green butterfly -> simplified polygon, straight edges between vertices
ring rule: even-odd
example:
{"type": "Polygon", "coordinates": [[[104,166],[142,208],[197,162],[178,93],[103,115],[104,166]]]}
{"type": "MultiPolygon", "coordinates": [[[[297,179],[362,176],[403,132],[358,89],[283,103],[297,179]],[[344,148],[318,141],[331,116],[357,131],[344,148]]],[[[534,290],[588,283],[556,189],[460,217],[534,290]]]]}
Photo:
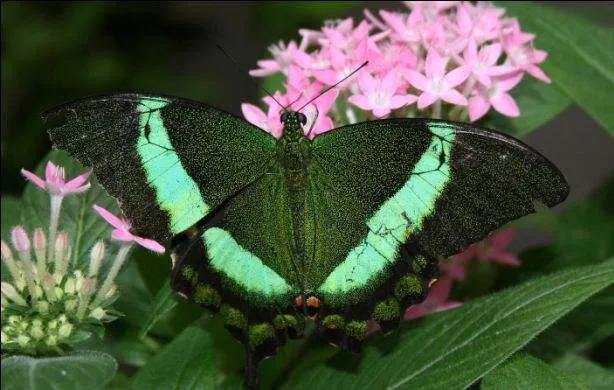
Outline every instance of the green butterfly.
{"type": "Polygon", "coordinates": [[[290,337],[301,337],[306,318],[315,319],[319,330],[333,343],[350,350],[358,350],[367,333],[367,320],[375,319],[385,331],[397,325],[406,307],[424,300],[429,285],[437,276],[438,262],[458,252],[509,221],[533,212],[535,200],[552,207],[565,199],[570,189],[560,171],[539,153],[511,137],[468,124],[430,119],[385,119],[344,126],[309,140],[303,129],[307,118],[300,112],[286,111],[280,116],[285,128],[280,140],[244,120],[201,103],[178,98],[135,94],[123,94],[76,101],[47,112],[46,117],[59,117],[63,122],[49,131],[55,146],[68,151],[85,165],[90,166],[110,194],[118,199],[136,234],[170,244],[173,262],[172,287],[181,295],[221,315],[226,326],[248,351],[247,382],[255,384],[257,363],[272,353],[290,337]]]}

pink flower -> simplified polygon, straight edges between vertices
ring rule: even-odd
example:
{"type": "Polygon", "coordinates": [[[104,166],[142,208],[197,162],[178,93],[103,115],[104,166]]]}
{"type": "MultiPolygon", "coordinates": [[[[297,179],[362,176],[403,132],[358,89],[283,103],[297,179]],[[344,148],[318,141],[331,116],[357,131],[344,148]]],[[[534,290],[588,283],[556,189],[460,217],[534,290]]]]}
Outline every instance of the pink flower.
{"type": "Polygon", "coordinates": [[[507,251],[507,248],[513,239],[515,233],[515,229],[505,229],[492,234],[486,239],[470,246],[464,251],[450,258],[450,261],[442,264],[441,269],[445,274],[456,280],[464,280],[465,276],[465,269],[470,261],[476,260],[484,262],[493,262],[509,266],[519,266],[520,262],[517,256],[507,251]]]}
{"type": "MultiPolygon", "coordinates": [[[[351,56],[346,55],[339,49],[334,47],[330,48],[327,52],[330,62],[329,62],[331,68],[319,70],[313,70],[313,75],[317,80],[326,85],[333,85],[346,77],[355,70],[366,60],[368,44],[367,40],[364,40],[360,45],[359,43],[351,56]]],[[[350,83],[344,83],[338,86],[340,90],[346,89],[350,83]]]]}
{"type": "Polygon", "coordinates": [[[520,82],[523,76],[522,72],[512,75],[498,78],[493,80],[491,86],[487,88],[478,88],[476,93],[469,99],[469,105],[468,109],[470,121],[475,121],[484,116],[492,106],[495,110],[507,116],[514,117],[519,116],[520,112],[516,102],[508,92],[520,82]]]}
{"type": "Polygon", "coordinates": [[[545,61],[547,57],[547,53],[541,50],[537,50],[532,47],[531,43],[535,37],[534,34],[526,33],[521,31],[517,20],[513,19],[502,31],[502,45],[508,57],[507,63],[512,65],[517,69],[525,71],[534,77],[546,83],[551,83],[550,79],[537,65],[545,61]]]}
{"type": "Polygon", "coordinates": [[[408,15],[381,10],[380,15],[386,24],[392,31],[391,37],[393,41],[400,42],[407,44],[416,44],[420,42],[421,38],[421,27],[424,22],[421,12],[413,12],[408,15]]]}
{"type": "Polygon", "coordinates": [[[51,195],[62,196],[75,193],[80,193],[85,191],[90,187],[90,183],[87,180],[92,172],[86,172],[76,177],[68,182],[65,181],[65,171],[63,167],[54,165],[50,160],[46,165],[45,176],[44,180],[32,172],[22,169],[21,172],[24,177],[35,185],[51,194],[51,195]]]}
{"type": "Polygon", "coordinates": [[[495,43],[483,46],[478,50],[476,43],[474,41],[470,41],[465,49],[463,59],[458,62],[464,62],[465,65],[471,69],[471,74],[478,82],[487,87],[491,87],[491,76],[499,76],[508,73],[510,73],[515,70],[512,66],[497,66],[496,63],[502,52],[501,44],[495,43]]]}
{"type": "Polygon", "coordinates": [[[298,48],[296,42],[292,41],[286,46],[281,40],[277,45],[270,45],[269,50],[273,56],[273,59],[259,60],[257,63],[259,67],[258,69],[250,70],[249,75],[256,77],[262,77],[271,75],[279,72],[286,73],[289,66],[298,60],[307,61],[309,56],[298,48]]]}
{"type": "Polygon", "coordinates": [[[407,309],[405,313],[404,319],[409,320],[421,317],[430,313],[443,311],[452,309],[462,305],[462,303],[448,299],[452,289],[452,279],[448,276],[444,276],[437,280],[434,285],[430,289],[427,298],[422,303],[414,305],[407,309]]]}
{"type": "Polygon", "coordinates": [[[347,100],[351,103],[366,111],[372,111],[375,116],[379,118],[387,116],[391,111],[412,103],[418,100],[416,96],[408,94],[397,94],[399,83],[398,77],[396,71],[390,71],[380,80],[376,79],[366,72],[360,75],[358,81],[362,94],[353,95],[347,100]]]}
{"type": "MultiPolygon", "coordinates": [[[[271,97],[267,96],[262,99],[268,105],[268,109],[266,113],[258,107],[252,104],[244,103],[241,106],[242,112],[247,121],[268,132],[276,138],[280,138],[282,134],[283,125],[280,121],[280,117],[282,109],[271,97]]],[[[278,101],[285,100],[277,92],[274,96],[278,101]]]]}
{"type": "Polygon", "coordinates": [[[164,253],[165,249],[163,246],[154,240],[136,236],[130,233],[130,224],[126,219],[117,217],[107,210],[100,206],[94,204],[93,208],[102,218],[115,228],[112,232],[112,238],[118,241],[127,242],[134,242],[152,251],[159,253],[164,253]]]}
{"type": "Polygon", "coordinates": [[[504,10],[500,8],[493,7],[485,3],[479,3],[474,6],[467,2],[459,4],[457,8],[455,29],[457,34],[456,40],[467,43],[473,41],[479,45],[487,41],[493,40],[498,37],[501,27],[501,20],[504,10]]]}
{"type": "Polygon", "coordinates": [[[429,49],[426,58],[425,71],[424,75],[412,69],[406,69],[405,74],[408,81],[415,87],[423,92],[418,99],[418,108],[422,109],[429,106],[438,100],[442,100],[457,105],[467,105],[467,99],[454,88],[466,80],[469,75],[470,71],[469,67],[461,66],[446,74],[446,69],[449,59],[443,59],[435,49],[429,49]]]}

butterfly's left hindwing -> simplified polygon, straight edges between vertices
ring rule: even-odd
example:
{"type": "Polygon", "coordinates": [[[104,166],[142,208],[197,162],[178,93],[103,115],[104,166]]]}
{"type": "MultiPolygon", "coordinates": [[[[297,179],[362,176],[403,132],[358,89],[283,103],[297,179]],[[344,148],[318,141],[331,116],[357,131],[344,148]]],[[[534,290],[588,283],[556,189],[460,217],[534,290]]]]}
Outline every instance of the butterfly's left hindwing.
{"type": "Polygon", "coordinates": [[[173,236],[189,228],[218,207],[222,202],[265,173],[274,162],[275,150],[275,139],[260,129],[229,114],[203,104],[178,98],[131,94],[123,94],[80,100],[49,111],[44,117],[60,119],[60,123],[50,129],[51,139],[56,147],[66,150],[85,165],[92,167],[98,178],[111,195],[119,199],[122,208],[137,234],[166,242],[173,236]]]}
{"type": "Polygon", "coordinates": [[[506,223],[534,211],[534,200],[552,206],[564,200],[568,192],[567,183],[559,171],[543,156],[511,137],[465,124],[433,120],[407,119],[390,119],[347,126],[315,138],[312,149],[312,195],[314,199],[315,237],[310,255],[312,265],[305,276],[307,285],[320,295],[333,313],[354,304],[376,311],[370,302],[398,301],[402,304],[419,301],[434,273],[437,261],[456,253],[506,223]]]}

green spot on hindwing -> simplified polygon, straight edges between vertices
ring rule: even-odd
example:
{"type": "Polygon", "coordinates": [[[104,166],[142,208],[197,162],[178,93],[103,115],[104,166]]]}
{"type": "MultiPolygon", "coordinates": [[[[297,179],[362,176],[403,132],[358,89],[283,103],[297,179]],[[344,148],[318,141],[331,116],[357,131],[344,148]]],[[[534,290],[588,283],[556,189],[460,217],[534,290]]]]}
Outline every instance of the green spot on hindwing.
{"type": "Polygon", "coordinates": [[[380,207],[366,223],[369,228],[366,238],[357,246],[351,250],[347,256],[326,279],[318,290],[331,302],[335,303],[335,299],[367,285],[388,266],[392,265],[397,261],[400,248],[411,236],[421,230],[424,219],[435,211],[435,204],[451,177],[450,155],[454,139],[454,130],[448,125],[437,123],[429,126],[432,135],[430,143],[410,173],[404,185],[380,207]]]}
{"type": "Polygon", "coordinates": [[[204,232],[203,237],[207,251],[210,266],[243,288],[249,293],[260,294],[268,298],[276,298],[284,296],[293,291],[291,287],[281,276],[263,263],[259,258],[238,244],[229,232],[221,228],[211,227],[204,232]]]}
{"type": "Polygon", "coordinates": [[[168,213],[170,219],[169,228],[174,235],[183,232],[207,214],[209,207],[204,201],[197,185],[184,168],[171,143],[160,112],[169,102],[164,99],[143,98],[138,102],[140,132],[137,144],[137,150],[149,184],[155,191],[160,208],[168,213]]]}

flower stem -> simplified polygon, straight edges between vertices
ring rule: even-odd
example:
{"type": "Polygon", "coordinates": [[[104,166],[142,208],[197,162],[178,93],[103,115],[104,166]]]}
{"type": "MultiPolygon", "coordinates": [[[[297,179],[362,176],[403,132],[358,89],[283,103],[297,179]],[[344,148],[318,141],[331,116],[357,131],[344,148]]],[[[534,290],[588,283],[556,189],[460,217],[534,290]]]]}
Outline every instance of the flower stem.
{"type": "Polygon", "coordinates": [[[440,119],[441,117],[441,112],[442,104],[441,100],[438,100],[434,103],[432,113],[432,117],[436,119],[440,119]]]}
{"type": "Polygon", "coordinates": [[[63,195],[51,195],[50,200],[50,211],[49,234],[49,238],[48,242],[51,244],[48,247],[48,261],[52,261],[54,253],[54,248],[59,220],[60,213],[63,199],[63,195]]]}

